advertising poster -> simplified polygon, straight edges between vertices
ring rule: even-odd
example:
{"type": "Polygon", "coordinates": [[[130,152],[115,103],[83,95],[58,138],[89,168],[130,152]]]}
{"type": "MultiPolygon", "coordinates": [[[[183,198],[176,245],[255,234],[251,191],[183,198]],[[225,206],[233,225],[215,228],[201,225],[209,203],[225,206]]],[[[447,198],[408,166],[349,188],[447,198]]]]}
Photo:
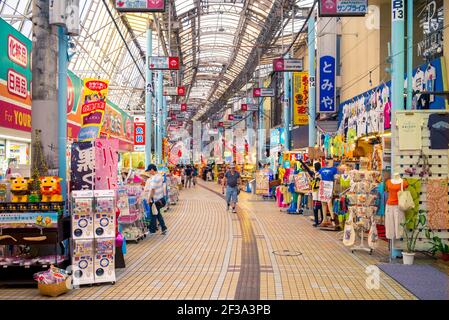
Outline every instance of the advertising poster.
{"type": "Polygon", "coordinates": [[[90,78],[86,78],[84,81],[83,100],[81,110],[82,119],[81,128],[78,134],[79,141],[88,141],[100,137],[100,130],[102,126],[104,116],[106,107],[106,100],[109,82],[108,80],[101,80],[90,78]]]}
{"type": "Polygon", "coordinates": [[[0,18],[0,116],[0,126],[3,127],[22,131],[31,132],[31,82],[32,78],[31,73],[31,41],[19,32],[5,21],[0,18]]]}
{"type": "Polygon", "coordinates": [[[294,72],[293,75],[293,125],[308,125],[308,116],[309,110],[308,111],[309,88],[309,79],[308,72],[294,72]]]}
{"type": "Polygon", "coordinates": [[[115,0],[115,6],[118,12],[165,12],[165,6],[166,0],[115,0]]]}
{"type": "Polygon", "coordinates": [[[95,139],[95,190],[113,190],[117,189],[118,183],[118,174],[117,176],[118,168],[118,139],[95,139]]]}
{"type": "Polygon", "coordinates": [[[76,142],[72,144],[71,153],[70,187],[70,191],[87,190],[93,190],[94,184],[94,177],[95,155],[94,149],[93,142],[88,141],[86,142],[76,142]]]}

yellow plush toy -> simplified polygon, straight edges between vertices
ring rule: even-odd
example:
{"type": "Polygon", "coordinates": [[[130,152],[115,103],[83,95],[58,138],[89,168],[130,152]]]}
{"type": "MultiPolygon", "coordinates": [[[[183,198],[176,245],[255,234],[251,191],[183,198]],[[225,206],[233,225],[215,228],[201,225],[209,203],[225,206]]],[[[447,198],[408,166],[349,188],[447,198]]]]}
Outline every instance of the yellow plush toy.
{"type": "Polygon", "coordinates": [[[60,202],[62,201],[62,197],[61,192],[62,192],[60,182],[62,178],[54,176],[46,176],[44,177],[40,177],[40,189],[42,197],[42,202],[60,202]]]}
{"type": "Polygon", "coordinates": [[[28,195],[30,194],[29,185],[29,183],[34,180],[33,179],[21,177],[10,178],[11,184],[12,202],[27,202],[28,200],[28,195]]]}
{"type": "Polygon", "coordinates": [[[41,188],[42,202],[58,202],[62,201],[61,189],[61,185],[59,182],[63,179],[58,177],[53,176],[49,176],[47,177],[41,177],[39,178],[41,182],[41,188]]]}

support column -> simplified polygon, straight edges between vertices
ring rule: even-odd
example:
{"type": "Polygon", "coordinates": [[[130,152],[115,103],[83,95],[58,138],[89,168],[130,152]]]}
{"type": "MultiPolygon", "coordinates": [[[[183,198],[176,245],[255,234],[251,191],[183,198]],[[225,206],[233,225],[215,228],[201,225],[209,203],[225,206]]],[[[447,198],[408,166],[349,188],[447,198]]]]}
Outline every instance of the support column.
{"type": "Polygon", "coordinates": [[[163,97],[163,75],[162,71],[158,71],[158,85],[157,92],[158,96],[157,103],[157,112],[156,116],[157,126],[157,144],[156,142],[157,148],[157,164],[161,164],[162,160],[162,119],[163,97]]]}
{"type": "MultiPolygon", "coordinates": [[[[285,72],[283,73],[284,81],[284,99],[283,103],[284,111],[284,128],[285,150],[290,150],[290,125],[291,121],[290,92],[290,87],[291,89],[290,82],[290,72],[285,72]]],[[[289,57],[288,53],[285,57],[285,58],[289,58],[289,57]]]]}
{"type": "Polygon", "coordinates": [[[145,120],[146,124],[145,139],[145,167],[146,169],[150,163],[151,165],[152,138],[153,124],[152,120],[153,116],[152,103],[152,93],[150,90],[154,91],[154,87],[152,81],[152,72],[149,68],[149,59],[152,55],[152,23],[148,27],[146,37],[147,54],[146,61],[146,85],[145,108],[145,120]]]}
{"type": "MultiPolygon", "coordinates": [[[[58,36],[56,31],[56,27],[49,25],[49,0],[33,0],[32,18],[33,26],[32,65],[32,142],[35,140],[34,130],[41,130],[41,140],[43,148],[43,155],[49,170],[48,173],[40,172],[44,174],[58,175],[58,114],[57,91],[57,78],[58,72],[57,68],[58,50],[58,36]]],[[[31,172],[40,164],[32,156],[31,167],[31,172]]]]}
{"type": "Polygon", "coordinates": [[[316,121],[315,123],[316,115],[316,101],[315,80],[316,78],[315,65],[315,16],[314,11],[309,18],[308,25],[308,38],[309,76],[309,98],[308,102],[309,108],[308,131],[309,137],[309,147],[314,147],[316,144],[316,121]]]}
{"type": "MultiPolygon", "coordinates": [[[[259,107],[258,112],[258,135],[257,144],[258,148],[257,155],[258,153],[257,161],[257,165],[259,161],[264,161],[265,159],[265,153],[264,148],[265,150],[265,123],[263,97],[259,97],[258,100],[259,107]]],[[[259,79],[259,87],[261,88],[263,84],[262,83],[261,79],[259,79]]]]}
{"type": "Polygon", "coordinates": [[[406,106],[407,110],[412,110],[412,99],[413,97],[412,89],[413,57],[413,21],[414,7],[413,0],[408,0],[407,3],[407,95],[406,106]]]}
{"type": "Polygon", "coordinates": [[[65,31],[63,27],[59,27],[58,30],[58,163],[59,175],[62,179],[61,185],[63,200],[67,200],[67,159],[66,155],[67,143],[67,76],[68,54],[68,47],[67,36],[65,35],[65,31]]]}

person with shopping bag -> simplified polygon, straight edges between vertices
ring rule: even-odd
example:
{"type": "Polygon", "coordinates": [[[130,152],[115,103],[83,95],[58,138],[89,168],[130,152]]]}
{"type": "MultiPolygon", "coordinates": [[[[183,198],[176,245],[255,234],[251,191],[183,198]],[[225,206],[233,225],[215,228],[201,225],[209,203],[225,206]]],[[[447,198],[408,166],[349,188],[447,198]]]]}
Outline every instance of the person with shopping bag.
{"type": "Polygon", "coordinates": [[[158,220],[161,227],[163,236],[167,233],[167,228],[161,212],[161,209],[166,205],[166,201],[164,195],[163,179],[162,175],[158,173],[156,165],[150,164],[145,172],[149,175],[149,179],[147,180],[144,192],[149,206],[150,216],[150,223],[149,230],[150,234],[155,234],[157,227],[157,222],[158,220]]]}

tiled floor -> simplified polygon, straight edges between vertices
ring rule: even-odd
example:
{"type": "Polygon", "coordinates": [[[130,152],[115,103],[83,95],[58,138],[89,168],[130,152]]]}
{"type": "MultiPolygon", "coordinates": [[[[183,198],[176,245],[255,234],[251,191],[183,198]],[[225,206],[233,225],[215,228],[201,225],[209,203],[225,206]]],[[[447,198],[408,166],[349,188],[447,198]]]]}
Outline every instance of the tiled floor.
{"type": "MultiPolygon", "coordinates": [[[[258,200],[255,196],[242,193],[237,215],[225,211],[225,204],[219,193],[220,189],[216,184],[201,182],[203,186],[181,191],[181,201],[164,215],[169,229],[168,236],[156,235],[137,244],[129,244],[125,256],[127,268],[118,271],[116,284],[85,287],[75,290],[56,299],[274,299],[415,299],[415,297],[389,277],[381,273],[380,289],[367,289],[366,282],[368,275],[365,271],[367,266],[374,264],[385,257],[385,247],[371,256],[363,252],[352,253],[342,245],[335,233],[317,230],[306,217],[282,213],[272,202],[258,200]],[[300,255],[291,255],[297,251],[300,255]]],[[[37,289],[14,289],[0,288],[0,299],[49,299],[39,295],[37,289]]]]}

